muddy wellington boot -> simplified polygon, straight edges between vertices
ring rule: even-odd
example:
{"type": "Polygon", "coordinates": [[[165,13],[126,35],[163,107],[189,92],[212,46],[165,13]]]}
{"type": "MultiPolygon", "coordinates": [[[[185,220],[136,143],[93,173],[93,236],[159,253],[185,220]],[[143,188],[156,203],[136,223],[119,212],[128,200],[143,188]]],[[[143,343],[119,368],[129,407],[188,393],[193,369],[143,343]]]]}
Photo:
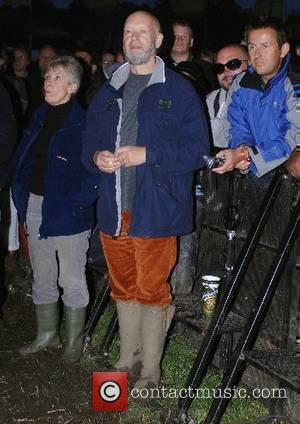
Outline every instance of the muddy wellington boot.
{"type": "Polygon", "coordinates": [[[175,311],[175,307],[170,305],[164,306],[142,305],[142,342],[143,356],[142,363],[143,365],[140,378],[133,387],[139,390],[145,388],[150,389],[158,386],[160,381],[161,373],[160,364],[163,352],[166,337],[175,311]]]}
{"type": "Polygon", "coordinates": [[[37,352],[46,348],[51,347],[58,347],[60,344],[60,337],[58,331],[59,313],[58,302],[54,303],[48,304],[41,304],[35,305],[35,309],[37,324],[37,336],[33,342],[19,349],[19,352],[24,355],[37,352]]]}
{"type": "Polygon", "coordinates": [[[129,380],[131,384],[136,382],[140,375],[142,365],[141,358],[142,360],[141,343],[141,314],[142,306],[141,304],[128,301],[116,302],[118,314],[120,341],[120,356],[115,365],[115,369],[118,371],[128,372],[129,380]]]}
{"type": "Polygon", "coordinates": [[[71,308],[64,306],[65,328],[65,337],[64,348],[62,356],[62,360],[65,362],[69,362],[73,363],[79,361],[82,354],[83,348],[83,339],[85,323],[86,313],[86,307],[80,308],[71,308]]]}

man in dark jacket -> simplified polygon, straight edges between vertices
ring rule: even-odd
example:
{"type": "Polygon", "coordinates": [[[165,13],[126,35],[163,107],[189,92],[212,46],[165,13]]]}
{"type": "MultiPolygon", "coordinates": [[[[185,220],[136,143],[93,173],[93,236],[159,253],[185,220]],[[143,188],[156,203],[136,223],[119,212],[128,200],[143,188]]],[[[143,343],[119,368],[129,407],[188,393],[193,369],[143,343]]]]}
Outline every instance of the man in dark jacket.
{"type": "Polygon", "coordinates": [[[116,301],[120,326],[121,354],[116,366],[118,370],[128,370],[130,377],[138,380],[135,387],[139,389],[149,386],[156,386],[160,379],[160,362],[166,335],[174,313],[170,288],[167,279],[176,261],[176,236],[192,232],[193,223],[192,210],[193,203],[192,188],[193,172],[203,165],[202,157],[209,149],[207,125],[201,103],[190,83],[174,72],[165,68],[164,63],[156,54],[156,50],[161,45],[163,37],[158,20],[147,12],[136,12],[128,17],[125,24],[123,42],[124,51],[128,62],[115,71],[110,81],[104,84],[93,100],[88,111],[82,156],[85,164],[92,173],[99,175],[100,189],[98,220],[104,252],[109,269],[112,297],[116,301]]]}
{"type": "Polygon", "coordinates": [[[193,63],[198,69],[199,76],[197,81],[202,88],[202,94],[206,95],[207,94],[218,87],[218,83],[211,64],[199,58],[194,57],[192,51],[194,42],[193,29],[187,20],[179,19],[172,24],[173,34],[173,44],[171,49],[170,56],[166,61],[166,65],[172,69],[175,69],[179,63],[188,61],[193,63]]]}
{"type": "MultiPolygon", "coordinates": [[[[0,84],[0,223],[1,221],[1,216],[5,216],[6,218],[1,226],[1,250],[6,251],[8,247],[7,242],[7,234],[10,218],[9,220],[10,208],[9,210],[10,201],[9,190],[4,190],[9,184],[10,175],[8,163],[13,152],[17,136],[16,124],[12,107],[8,94],[1,82],[0,84]],[[3,240],[5,238],[4,245],[2,247],[3,240]],[[3,237],[2,231],[4,232],[5,236],[3,237]]],[[[1,274],[1,279],[4,274],[4,270],[0,270],[1,274]]],[[[3,283],[0,280],[0,285],[3,283]]]]}
{"type": "Polygon", "coordinates": [[[0,82],[0,222],[1,220],[1,214],[3,219],[1,231],[2,229],[6,236],[1,236],[1,249],[6,251],[8,247],[7,233],[10,220],[10,201],[9,190],[3,190],[8,187],[10,178],[10,171],[9,162],[14,149],[17,137],[16,123],[13,110],[9,96],[4,86],[0,82]],[[3,240],[5,240],[3,245],[3,240]]]}
{"type": "Polygon", "coordinates": [[[9,181],[9,177],[10,175],[9,171],[8,162],[13,152],[16,141],[17,132],[16,131],[16,125],[14,116],[10,100],[8,95],[5,89],[0,82],[0,190],[6,187],[9,181]]]}

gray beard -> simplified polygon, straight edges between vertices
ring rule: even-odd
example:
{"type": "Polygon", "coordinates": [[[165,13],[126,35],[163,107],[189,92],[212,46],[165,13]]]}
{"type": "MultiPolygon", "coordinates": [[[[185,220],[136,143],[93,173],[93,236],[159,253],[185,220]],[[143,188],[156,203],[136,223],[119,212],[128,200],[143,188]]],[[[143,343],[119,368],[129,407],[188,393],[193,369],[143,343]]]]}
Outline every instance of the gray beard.
{"type": "Polygon", "coordinates": [[[156,49],[154,45],[152,45],[148,50],[142,53],[137,55],[128,53],[124,47],[124,53],[125,57],[131,64],[136,65],[140,65],[144,64],[148,62],[150,58],[156,55],[156,49]]]}

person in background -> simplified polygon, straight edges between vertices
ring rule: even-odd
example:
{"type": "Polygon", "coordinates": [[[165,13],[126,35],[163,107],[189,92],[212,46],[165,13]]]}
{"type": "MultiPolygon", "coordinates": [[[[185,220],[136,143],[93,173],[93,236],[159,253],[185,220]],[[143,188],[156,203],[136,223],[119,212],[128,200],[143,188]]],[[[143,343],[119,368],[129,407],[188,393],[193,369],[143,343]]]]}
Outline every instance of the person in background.
{"type": "Polygon", "coordinates": [[[178,64],[174,70],[190,81],[198,93],[202,100],[206,101],[205,100],[208,91],[208,87],[203,72],[199,66],[195,63],[191,61],[183,61],[178,64]]]}
{"type": "Polygon", "coordinates": [[[12,51],[13,61],[12,65],[14,74],[16,77],[25,79],[27,78],[29,74],[30,58],[30,54],[28,50],[24,45],[20,44],[16,45],[15,45],[12,51]]]}
{"type": "MultiPolygon", "coordinates": [[[[4,258],[4,268],[1,272],[0,285],[0,297],[2,297],[4,287],[4,277],[7,281],[8,274],[15,269],[15,250],[10,248],[12,247],[10,242],[9,231],[11,219],[10,206],[10,193],[9,189],[11,173],[9,163],[12,156],[17,139],[17,131],[14,113],[13,110],[8,93],[0,81],[0,167],[0,236],[0,256],[4,258]]],[[[0,299],[0,307],[1,305],[3,299],[0,299]]]]}
{"type": "Polygon", "coordinates": [[[209,93],[206,100],[209,114],[214,146],[220,148],[226,148],[228,145],[228,140],[226,139],[223,125],[223,121],[227,111],[226,100],[228,92],[236,76],[242,72],[246,72],[249,62],[249,58],[247,50],[243,45],[231,44],[225,46],[217,52],[214,67],[218,80],[220,88],[209,93]]]}
{"type": "Polygon", "coordinates": [[[88,176],[80,160],[82,145],[82,131],[85,124],[86,113],[74,98],[79,88],[82,75],[82,67],[73,56],[58,56],[50,60],[45,71],[44,82],[45,103],[34,114],[17,150],[14,158],[15,170],[13,185],[13,198],[22,223],[26,223],[30,255],[33,271],[32,299],[34,303],[37,323],[37,335],[33,342],[21,348],[20,353],[26,355],[43,349],[60,346],[59,325],[59,285],[63,291],[61,296],[64,306],[65,328],[65,338],[63,360],[69,362],[79,361],[82,351],[86,309],[89,299],[85,273],[86,255],[89,244],[90,230],[93,225],[94,208],[81,192],[81,185],[88,176]],[[72,201],[71,192],[78,201],[72,201]]]}
{"type": "Polygon", "coordinates": [[[80,105],[85,109],[87,109],[88,105],[87,97],[87,93],[92,83],[92,69],[90,65],[88,62],[80,57],[76,57],[76,59],[80,64],[82,68],[83,72],[80,87],[76,95],[76,98],[80,105]]]}
{"type": "Polygon", "coordinates": [[[88,47],[82,45],[74,51],[74,57],[84,60],[91,68],[91,72],[93,76],[97,70],[97,66],[95,62],[94,55],[93,51],[88,47]]]}
{"type": "MultiPolygon", "coordinates": [[[[2,80],[8,92],[12,106],[18,133],[17,142],[19,141],[22,133],[26,125],[29,102],[28,83],[30,56],[28,49],[23,44],[18,44],[13,47],[12,54],[12,62],[2,80]]],[[[24,271],[25,263],[30,267],[28,260],[21,254],[20,247],[19,228],[17,211],[10,195],[7,201],[7,212],[9,215],[8,228],[7,247],[8,251],[5,260],[5,283],[8,288],[12,289],[18,285],[21,287],[25,286],[24,277],[24,271]]]]}
{"type": "Polygon", "coordinates": [[[81,84],[79,95],[81,102],[86,108],[89,104],[97,91],[102,85],[106,80],[106,78],[101,68],[100,71],[96,64],[95,56],[89,48],[84,46],[80,46],[77,50],[74,51],[74,55],[77,59],[82,60],[86,63],[83,64],[84,71],[83,80],[81,84]]]}
{"type": "Polygon", "coordinates": [[[193,49],[194,41],[193,31],[191,26],[187,20],[179,19],[174,22],[172,26],[173,32],[173,36],[174,40],[171,49],[170,57],[166,61],[167,66],[173,69],[182,61],[190,61],[196,64],[200,69],[200,71],[203,75],[203,80],[202,85],[207,87],[206,92],[207,94],[212,90],[217,88],[218,84],[217,83],[216,77],[211,64],[199,58],[194,57],[192,49],[193,49]]]}
{"type": "Polygon", "coordinates": [[[0,158],[0,192],[4,192],[4,189],[8,187],[10,180],[10,171],[9,162],[13,153],[17,138],[16,124],[14,115],[10,99],[6,90],[0,81],[0,149],[1,153],[0,158]]]}
{"type": "Polygon", "coordinates": [[[176,260],[177,246],[176,237],[191,232],[193,227],[193,195],[192,191],[193,173],[203,165],[202,157],[209,151],[208,131],[202,105],[193,87],[181,76],[165,67],[164,62],[155,54],[163,39],[158,20],[149,13],[139,11],[130,15],[125,22],[123,37],[123,51],[128,62],[114,72],[110,81],[106,82],[96,95],[88,110],[82,156],[83,163],[92,174],[98,176],[101,187],[97,215],[102,244],[109,272],[112,298],[116,301],[120,330],[120,357],[114,368],[120,371],[127,371],[136,388],[158,386],[160,379],[160,364],[166,336],[174,314],[171,291],[167,280],[176,260]]]}
{"type": "Polygon", "coordinates": [[[214,52],[210,50],[204,49],[205,50],[201,50],[199,55],[200,59],[209,63],[212,64],[215,62],[215,56],[216,56],[215,52],[214,52]]]}
{"type": "Polygon", "coordinates": [[[99,69],[99,74],[102,75],[102,81],[105,82],[109,77],[110,72],[109,71],[114,64],[116,63],[115,56],[114,54],[108,51],[103,51],[100,56],[99,69]]]}
{"type": "Polygon", "coordinates": [[[122,51],[117,51],[115,58],[116,62],[120,63],[124,63],[125,61],[124,55],[122,51]]]}
{"type": "Polygon", "coordinates": [[[7,66],[8,58],[7,56],[5,47],[0,45],[0,77],[2,77],[6,74],[7,70],[7,66]]]}
{"type": "Polygon", "coordinates": [[[32,72],[29,78],[29,86],[30,108],[29,115],[32,116],[32,114],[44,101],[43,85],[44,79],[44,75],[50,61],[57,53],[57,51],[55,47],[49,44],[47,44],[42,46],[39,52],[38,58],[37,65],[36,69],[32,72]]]}
{"type": "Polygon", "coordinates": [[[104,68],[108,65],[110,65],[115,62],[115,55],[112,53],[108,51],[105,51],[101,53],[100,67],[104,68]]]}
{"type": "Polygon", "coordinates": [[[295,87],[289,76],[289,46],[284,29],[277,21],[264,18],[259,18],[247,28],[247,42],[251,65],[247,71],[236,78],[228,94],[228,106],[227,113],[228,149],[220,151],[217,156],[223,158],[224,164],[220,167],[213,169],[214,172],[221,174],[237,168],[244,172],[250,171],[253,176],[260,177],[264,176],[287,160],[295,148],[300,132],[300,126],[299,113],[297,109],[297,97],[295,87]]]}
{"type": "Polygon", "coordinates": [[[28,122],[28,112],[30,99],[29,92],[29,84],[30,74],[29,70],[30,64],[30,54],[28,49],[23,45],[19,44],[13,47],[12,54],[12,65],[11,70],[6,77],[8,81],[14,89],[14,94],[17,98],[13,103],[14,110],[18,127],[19,137],[21,135],[28,122]]]}

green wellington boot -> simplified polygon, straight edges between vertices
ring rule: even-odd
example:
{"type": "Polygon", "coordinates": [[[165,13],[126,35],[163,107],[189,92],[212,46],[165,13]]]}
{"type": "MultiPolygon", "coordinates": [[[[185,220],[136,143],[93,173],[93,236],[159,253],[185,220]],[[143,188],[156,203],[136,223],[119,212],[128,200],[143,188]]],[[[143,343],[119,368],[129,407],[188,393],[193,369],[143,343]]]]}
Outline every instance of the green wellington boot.
{"type": "Polygon", "coordinates": [[[63,361],[68,362],[78,362],[82,354],[83,348],[83,339],[85,323],[86,313],[86,307],[80,308],[71,308],[64,306],[65,326],[65,339],[64,348],[62,356],[63,361]]]}
{"type": "Polygon", "coordinates": [[[161,371],[160,364],[163,352],[166,337],[175,311],[175,307],[170,305],[168,306],[162,306],[142,305],[142,344],[143,354],[141,375],[139,380],[136,383],[134,387],[139,390],[146,388],[158,387],[161,375],[161,371]]]}
{"type": "Polygon", "coordinates": [[[48,347],[58,347],[60,344],[60,337],[58,332],[59,312],[58,302],[50,304],[41,304],[35,305],[35,309],[37,324],[37,336],[33,342],[19,349],[19,352],[24,355],[37,352],[44,349],[48,347]]]}
{"type": "Polygon", "coordinates": [[[129,380],[132,384],[139,378],[142,365],[141,358],[142,360],[141,343],[141,314],[142,306],[141,304],[128,301],[116,302],[118,314],[120,341],[120,355],[119,359],[115,365],[115,368],[119,371],[129,372],[129,380]]]}

